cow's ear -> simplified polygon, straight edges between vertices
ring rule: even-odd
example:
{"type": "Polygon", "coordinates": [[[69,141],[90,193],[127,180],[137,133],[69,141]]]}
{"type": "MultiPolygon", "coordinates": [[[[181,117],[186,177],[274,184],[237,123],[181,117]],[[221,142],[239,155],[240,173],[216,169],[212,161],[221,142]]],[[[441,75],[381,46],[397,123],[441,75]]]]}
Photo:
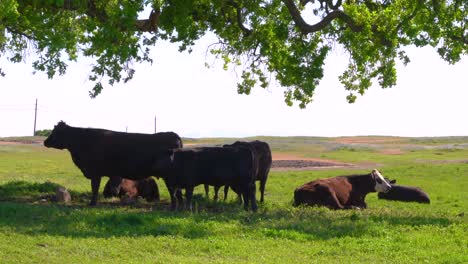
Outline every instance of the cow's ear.
{"type": "Polygon", "coordinates": [[[55,126],[60,127],[65,127],[68,125],[63,121],[62,120],[55,126]]]}
{"type": "Polygon", "coordinates": [[[396,180],[390,180],[389,183],[391,184],[395,184],[396,182],[396,180]]]}

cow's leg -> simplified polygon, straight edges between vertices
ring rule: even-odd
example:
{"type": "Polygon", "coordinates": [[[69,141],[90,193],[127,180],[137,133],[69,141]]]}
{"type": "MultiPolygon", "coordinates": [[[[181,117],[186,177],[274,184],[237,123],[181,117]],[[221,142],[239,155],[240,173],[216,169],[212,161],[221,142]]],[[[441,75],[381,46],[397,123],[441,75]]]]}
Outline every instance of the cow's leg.
{"type": "Polygon", "coordinates": [[[367,205],[365,201],[360,201],[356,206],[362,209],[366,209],[367,207],[367,205]]]}
{"type": "Polygon", "coordinates": [[[171,202],[170,208],[173,212],[176,208],[176,197],[175,199],[176,193],[175,195],[176,189],[171,186],[166,181],[166,186],[168,190],[170,197],[170,204],[171,202]]]}
{"type": "Polygon", "coordinates": [[[178,207],[183,208],[183,202],[182,189],[178,188],[176,189],[175,190],[175,196],[177,199],[177,203],[178,207]]]}
{"type": "Polygon", "coordinates": [[[192,200],[194,187],[192,186],[187,186],[186,189],[186,208],[190,211],[192,211],[192,200]]]}
{"type": "Polygon", "coordinates": [[[235,185],[231,185],[230,187],[237,195],[239,205],[242,204],[243,200],[242,202],[242,189],[238,187],[240,186],[235,185]]]}
{"type": "Polygon", "coordinates": [[[225,185],[224,188],[224,201],[226,201],[228,194],[229,189],[229,185],[225,185]]]}
{"type": "Polygon", "coordinates": [[[106,184],[103,193],[104,197],[108,198],[111,197],[116,197],[120,195],[121,185],[123,179],[121,177],[115,176],[113,177],[109,177],[109,181],[106,184]]]}
{"type": "Polygon", "coordinates": [[[244,208],[247,212],[248,211],[249,201],[249,188],[248,184],[247,186],[242,185],[240,189],[244,202],[244,208]]]}
{"type": "Polygon", "coordinates": [[[336,195],[334,192],[329,191],[329,195],[326,196],[328,205],[329,206],[334,209],[350,209],[348,208],[347,208],[341,204],[336,195]]]}
{"type": "Polygon", "coordinates": [[[218,200],[219,196],[218,197],[219,191],[219,189],[222,187],[219,185],[215,185],[214,188],[214,193],[215,191],[214,198],[212,198],[216,201],[218,200]]]}
{"type": "Polygon", "coordinates": [[[340,202],[336,195],[337,194],[328,187],[330,186],[323,185],[319,185],[315,187],[319,193],[319,197],[321,197],[322,206],[323,205],[332,209],[343,209],[345,208],[340,202]]]}
{"type": "Polygon", "coordinates": [[[206,198],[209,198],[209,185],[208,184],[204,184],[204,186],[206,198]]]}
{"type": "Polygon", "coordinates": [[[259,187],[261,195],[260,202],[263,203],[264,201],[264,194],[266,182],[266,179],[262,179],[260,182],[260,187],[259,187]]]}
{"type": "Polygon", "coordinates": [[[238,204],[242,204],[243,201],[242,196],[240,193],[237,195],[238,204]]]}
{"type": "Polygon", "coordinates": [[[256,188],[255,181],[254,183],[249,185],[249,197],[251,204],[251,208],[253,212],[256,212],[257,210],[256,194],[256,188]]]}
{"type": "Polygon", "coordinates": [[[367,208],[367,204],[363,201],[359,201],[352,204],[353,205],[348,205],[344,206],[344,209],[363,209],[367,208]]]}
{"type": "Polygon", "coordinates": [[[100,184],[101,180],[101,176],[92,176],[91,179],[92,197],[89,205],[91,206],[95,206],[97,203],[97,202],[99,191],[100,184]]]}

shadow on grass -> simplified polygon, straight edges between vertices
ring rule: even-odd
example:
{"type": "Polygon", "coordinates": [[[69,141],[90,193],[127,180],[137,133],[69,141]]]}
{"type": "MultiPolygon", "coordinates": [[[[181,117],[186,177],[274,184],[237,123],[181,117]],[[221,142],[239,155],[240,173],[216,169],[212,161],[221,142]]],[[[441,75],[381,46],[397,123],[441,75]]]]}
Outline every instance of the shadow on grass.
{"type": "MultiPolygon", "coordinates": [[[[191,239],[204,238],[212,236],[235,235],[278,238],[297,240],[319,239],[326,240],[335,238],[385,235],[386,230],[397,233],[399,228],[415,227],[428,225],[432,226],[447,227],[453,223],[449,218],[413,214],[407,215],[390,212],[332,211],[325,208],[294,208],[289,205],[280,206],[271,204],[261,205],[258,213],[245,212],[235,201],[227,202],[215,202],[200,195],[195,196],[194,212],[181,211],[173,212],[169,210],[169,204],[166,200],[156,203],[144,203],[133,206],[124,206],[117,202],[103,201],[96,207],[89,207],[84,203],[65,205],[50,202],[42,203],[33,203],[34,199],[54,192],[57,184],[47,182],[42,184],[22,182],[11,182],[0,186],[0,210],[0,230],[7,230],[28,235],[40,235],[45,234],[54,236],[107,238],[112,237],[157,236],[178,236],[191,239]]],[[[87,196],[89,193],[75,193],[71,195],[87,196]]]]}
{"type": "Polygon", "coordinates": [[[40,183],[35,183],[23,181],[13,181],[0,185],[0,201],[32,201],[37,200],[46,195],[54,194],[56,190],[61,185],[54,183],[50,182],[40,183]]]}

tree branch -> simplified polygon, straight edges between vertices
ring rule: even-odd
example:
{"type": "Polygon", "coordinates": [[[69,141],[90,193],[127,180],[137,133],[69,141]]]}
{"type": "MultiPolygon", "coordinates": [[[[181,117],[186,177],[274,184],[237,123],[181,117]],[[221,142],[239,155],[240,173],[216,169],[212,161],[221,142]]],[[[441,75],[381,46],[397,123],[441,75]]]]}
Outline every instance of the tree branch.
{"type": "Polygon", "coordinates": [[[468,36],[457,36],[453,35],[449,37],[451,38],[451,39],[455,41],[459,41],[467,45],[468,45],[468,36]]]}
{"type": "Polygon", "coordinates": [[[141,20],[137,20],[135,25],[138,31],[145,32],[157,32],[158,30],[159,24],[159,20],[161,12],[160,10],[152,10],[148,19],[141,20]]]}
{"type": "Polygon", "coordinates": [[[419,0],[415,8],[411,14],[400,22],[397,26],[395,32],[398,33],[398,32],[404,24],[408,23],[409,22],[415,17],[423,3],[423,1],[421,0],[419,0]]]}
{"type": "Polygon", "coordinates": [[[7,31],[12,33],[17,34],[26,38],[30,40],[35,40],[34,36],[27,34],[23,32],[21,32],[8,26],[5,27],[7,31]]]}
{"type": "MultiPolygon", "coordinates": [[[[63,4],[57,4],[60,3],[56,1],[51,3],[47,1],[23,0],[25,1],[21,1],[20,5],[24,6],[28,6],[37,9],[55,10],[74,11],[80,11],[84,14],[88,16],[96,19],[102,22],[107,22],[108,16],[105,10],[98,8],[95,3],[95,0],[64,0],[63,4]]],[[[158,28],[159,24],[159,19],[161,12],[160,10],[152,10],[148,19],[135,20],[135,27],[137,31],[144,32],[156,32],[158,28]]],[[[126,30],[123,27],[122,30],[126,30]]]]}
{"type": "Polygon", "coordinates": [[[350,29],[355,32],[361,32],[363,28],[355,23],[353,19],[340,10],[335,10],[326,16],[319,22],[313,25],[311,25],[305,22],[300,13],[300,12],[292,0],[282,0],[288,9],[291,15],[293,20],[302,33],[306,34],[320,31],[324,29],[325,27],[329,26],[334,19],[339,19],[345,22],[350,29]]]}
{"type": "Polygon", "coordinates": [[[241,8],[238,3],[232,0],[229,0],[228,3],[233,7],[236,9],[237,21],[239,27],[247,36],[251,34],[252,32],[252,30],[248,29],[243,23],[242,12],[241,8]]]}

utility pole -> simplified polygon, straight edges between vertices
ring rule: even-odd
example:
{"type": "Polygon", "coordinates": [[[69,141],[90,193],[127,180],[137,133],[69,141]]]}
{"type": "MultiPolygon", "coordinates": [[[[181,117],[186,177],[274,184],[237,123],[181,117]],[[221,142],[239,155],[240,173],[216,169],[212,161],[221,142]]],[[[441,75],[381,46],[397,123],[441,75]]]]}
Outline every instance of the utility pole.
{"type": "Polygon", "coordinates": [[[33,136],[35,136],[36,128],[37,112],[38,99],[36,97],[35,109],[34,124],[34,129],[33,136]]]}
{"type": "Polygon", "coordinates": [[[154,132],[155,134],[157,130],[156,129],[156,122],[157,120],[155,115],[154,124],[154,132]]]}

